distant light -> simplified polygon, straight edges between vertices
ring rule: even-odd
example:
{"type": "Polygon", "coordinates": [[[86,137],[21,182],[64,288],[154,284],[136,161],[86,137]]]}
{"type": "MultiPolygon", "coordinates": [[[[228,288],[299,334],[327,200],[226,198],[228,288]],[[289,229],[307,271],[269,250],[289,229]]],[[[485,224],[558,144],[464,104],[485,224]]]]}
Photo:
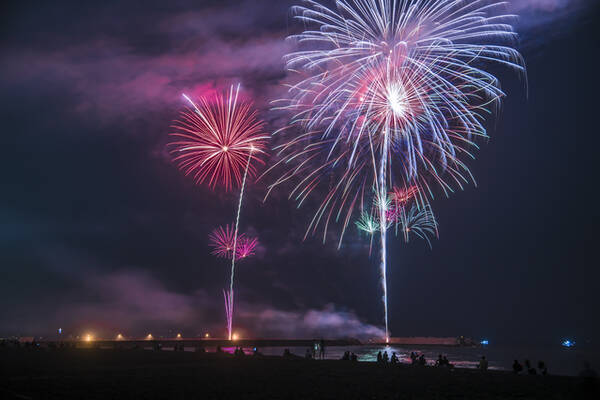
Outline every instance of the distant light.
{"type": "Polygon", "coordinates": [[[146,337],[147,341],[148,340],[154,339],[153,338],[152,334],[149,333],[146,337]]]}
{"type": "Polygon", "coordinates": [[[118,339],[116,340],[122,340],[123,339],[123,335],[119,333],[116,338],[118,339]]]}
{"type": "Polygon", "coordinates": [[[577,342],[566,339],[561,343],[563,347],[571,347],[575,346],[576,343],[577,342]]]}
{"type": "Polygon", "coordinates": [[[85,337],[85,341],[88,342],[92,341],[94,338],[93,339],[93,335],[90,334],[86,334],[85,337]]]}
{"type": "Polygon", "coordinates": [[[62,334],[62,328],[59,328],[58,330],[58,334],[62,334]]]}
{"type": "Polygon", "coordinates": [[[205,335],[205,338],[209,338],[210,336],[210,334],[209,333],[205,333],[204,337],[205,335]]]}
{"type": "Polygon", "coordinates": [[[232,336],[232,340],[238,340],[238,338],[239,338],[237,333],[234,333],[232,336]]]}
{"type": "Polygon", "coordinates": [[[177,336],[177,338],[181,338],[182,337],[181,333],[178,333],[177,336]]]}
{"type": "Polygon", "coordinates": [[[483,345],[488,345],[489,343],[490,342],[486,339],[484,339],[480,341],[480,344],[483,345]]]}

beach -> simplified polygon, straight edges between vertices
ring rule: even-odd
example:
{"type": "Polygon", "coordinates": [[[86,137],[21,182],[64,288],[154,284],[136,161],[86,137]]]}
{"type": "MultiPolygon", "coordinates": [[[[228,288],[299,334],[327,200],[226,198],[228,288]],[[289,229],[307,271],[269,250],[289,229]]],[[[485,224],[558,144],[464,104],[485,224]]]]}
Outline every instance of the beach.
{"type": "Polygon", "coordinates": [[[516,376],[510,372],[428,367],[416,367],[408,365],[380,365],[373,363],[330,360],[306,360],[299,357],[253,356],[235,357],[223,354],[163,351],[96,349],[21,349],[0,349],[0,397],[11,399],[257,399],[518,399],[567,399],[594,398],[585,391],[581,378],[562,376],[516,376]]]}

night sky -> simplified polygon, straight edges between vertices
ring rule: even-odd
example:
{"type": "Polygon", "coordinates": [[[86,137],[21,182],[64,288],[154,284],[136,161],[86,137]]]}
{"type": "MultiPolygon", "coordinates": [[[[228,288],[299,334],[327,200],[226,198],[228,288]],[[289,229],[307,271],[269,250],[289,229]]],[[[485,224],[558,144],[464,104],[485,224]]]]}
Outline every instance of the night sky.
{"type": "MultiPolygon", "coordinates": [[[[0,104],[4,150],[0,162],[0,335],[48,335],[60,328],[74,336],[90,330],[100,335],[184,332],[187,337],[207,332],[225,335],[222,289],[228,285],[229,264],[210,255],[207,235],[216,226],[232,222],[237,194],[195,185],[175,167],[166,148],[171,123],[183,106],[181,91],[197,96],[239,82],[267,122],[269,133],[281,126],[281,119],[269,111],[269,102],[281,95],[285,74],[281,57],[292,48],[284,37],[300,28],[290,17],[291,1],[183,1],[78,2],[21,2],[3,5],[0,14],[0,104]]],[[[512,9],[521,15],[517,27],[528,70],[527,83],[515,73],[499,72],[508,98],[471,166],[478,184],[448,198],[438,197],[433,204],[441,230],[431,251],[425,242],[389,240],[388,276],[391,332],[395,336],[469,336],[502,342],[557,341],[566,336],[589,341],[600,333],[597,315],[599,286],[597,239],[598,129],[598,10],[593,1],[561,0],[515,0],[512,9]]],[[[289,201],[284,190],[263,202],[267,182],[261,181],[249,185],[241,222],[242,229],[260,236],[261,246],[254,258],[238,263],[236,325],[242,335],[277,337],[347,336],[364,337],[382,335],[383,311],[376,253],[369,259],[368,242],[351,227],[341,250],[336,249],[335,234],[323,245],[318,236],[301,241],[312,214],[289,201]]]]}

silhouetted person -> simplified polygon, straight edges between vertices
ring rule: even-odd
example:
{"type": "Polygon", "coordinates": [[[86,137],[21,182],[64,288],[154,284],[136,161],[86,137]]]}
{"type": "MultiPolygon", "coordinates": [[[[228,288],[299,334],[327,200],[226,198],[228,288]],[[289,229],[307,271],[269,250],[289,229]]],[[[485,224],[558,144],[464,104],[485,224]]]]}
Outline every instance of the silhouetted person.
{"type": "Polygon", "coordinates": [[[351,355],[351,361],[353,362],[357,362],[358,360],[357,356],[356,354],[352,352],[351,355]]]}
{"type": "Polygon", "coordinates": [[[538,369],[543,376],[544,374],[544,376],[548,374],[547,367],[544,362],[545,361],[538,361],[538,369]]]}
{"type": "Polygon", "coordinates": [[[411,360],[411,362],[414,366],[415,365],[417,361],[417,357],[416,353],[412,352],[411,352],[410,356],[411,360]]]}
{"type": "Polygon", "coordinates": [[[389,357],[387,351],[384,351],[383,356],[383,362],[387,364],[389,360],[389,357]]]}
{"type": "Polygon", "coordinates": [[[435,366],[441,367],[444,366],[444,362],[441,354],[439,354],[435,366]]]}
{"type": "Polygon", "coordinates": [[[583,389],[585,393],[587,398],[594,398],[594,395],[597,395],[598,391],[598,376],[597,371],[593,370],[589,362],[585,361],[584,364],[584,369],[579,373],[579,377],[583,379],[582,380],[583,389]]]}
{"type": "Polygon", "coordinates": [[[419,365],[424,366],[426,365],[426,360],[423,353],[419,357],[419,365]]]}
{"type": "Polygon", "coordinates": [[[478,368],[482,371],[487,371],[488,369],[488,361],[487,361],[485,356],[482,356],[481,360],[480,360],[478,368]]]}
{"type": "Polygon", "coordinates": [[[377,355],[377,361],[378,363],[382,363],[383,359],[382,353],[380,350],[377,355]]]}
{"type": "Polygon", "coordinates": [[[529,375],[536,375],[537,373],[536,369],[535,368],[531,366],[529,359],[525,360],[525,366],[529,375]]]}
{"type": "Polygon", "coordinates": [[[523,369],[523,366],[515,359],[513,364],[512,367],[513,371],[515,374],[519,374],[523,369]]]}
{"type": "Polygon", "coordinates": [[[349,351],[345,351],[342,358],[343,361],[349,361],[350,359],[350,355],[349,351]]]}
{"type": "Polygon", "coordinates": [[[307,349],[305,355],[305,359],[312,359],[312,357],[311,350],[309,349],[307,349]]]}
{"type": "Polygon", "coordinates": [[[324,359],[325,357],[325,343],[323,339],[321,339],[320,344],[320,354],[319,354],[321,359],[324,359]]]}
{"type": "Polygon", "coordinates": [[[398,359],[395,351],[394,353],[393,351],[392,355],[391,360],[390,360],[392,364],[396,364],[398,363],[398,359]]]}
{"type": "Polygon", "coordinates": [[[223,354],[223,350],[222,350],[221,346],[217,346],[216,351],[217,354],[223,354]]]}
{"type": "Polygon", "coordinates": [[[291,357],[291,353],[289,349],[290,348],[285,348],[287,349],[284,349],[283,357],[285,358],[289,358],[291,357]]]}

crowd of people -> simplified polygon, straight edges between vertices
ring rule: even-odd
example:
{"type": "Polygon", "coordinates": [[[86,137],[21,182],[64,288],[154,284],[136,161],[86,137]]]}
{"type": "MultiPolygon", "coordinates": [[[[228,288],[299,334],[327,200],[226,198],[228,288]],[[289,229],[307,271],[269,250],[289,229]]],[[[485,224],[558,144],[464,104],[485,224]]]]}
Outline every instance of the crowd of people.
{"type": "MultiPolygon", "coordinates": [[[[523,371],[530,375],[537,375],[538,373],[535,367],[532,367],[531,363],[528,359],[524,361],[524,366],[520,364],[518,360],[515,359],[512,366],[513,371],[515,374],[519,374],[523,371]]],[[[548,370],[545,362],[540,360],[537,365],[540,375],[548,375],[548,370]]]]}

